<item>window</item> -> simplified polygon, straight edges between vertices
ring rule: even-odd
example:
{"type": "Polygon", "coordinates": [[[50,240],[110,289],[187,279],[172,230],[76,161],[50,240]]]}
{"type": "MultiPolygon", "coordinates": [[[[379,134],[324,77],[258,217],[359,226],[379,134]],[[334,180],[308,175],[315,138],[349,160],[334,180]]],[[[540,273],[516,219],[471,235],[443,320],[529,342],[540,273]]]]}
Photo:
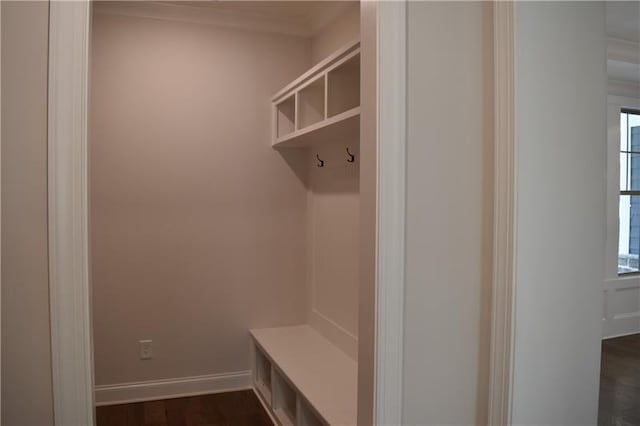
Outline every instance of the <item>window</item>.
{"type": "Polygon", "coordinates": [[[640,254],[640,111],[622,109],[620,116],[620,182],[619,215],[618,262],[618,273],[623,274],[640,272],[639,258],[640,254]]]}

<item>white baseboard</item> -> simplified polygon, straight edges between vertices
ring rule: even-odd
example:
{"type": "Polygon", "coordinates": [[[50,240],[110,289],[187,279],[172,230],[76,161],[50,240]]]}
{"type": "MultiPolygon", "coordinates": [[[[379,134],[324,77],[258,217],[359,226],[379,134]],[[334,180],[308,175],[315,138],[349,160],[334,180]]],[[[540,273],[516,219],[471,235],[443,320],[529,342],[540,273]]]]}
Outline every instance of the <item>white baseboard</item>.
{"type": "Polygon", "coordinates": [[[602,340],[614,339],[617,338],[640,334],[640,330],[632,330],[634,331],[629,331],[616,334],[608,335],[603,337],[602,340]]]}
{"type": "Polygon", "coordinates": [[[602,321],[603,329],[603,340],[613,338],[621,337],[640,333],[640,314],[637,312],[633,312],[628,314],[620,314],[614,315],[602,321]]]}
{"type": "Polygon", "coordinates": [[[137,382],[95,386],[95,393],[96,406],[112,405],[161,399],[173,398],[241,390],[252,388],[252,371],[243,371],[218,374],[137,382]]]}

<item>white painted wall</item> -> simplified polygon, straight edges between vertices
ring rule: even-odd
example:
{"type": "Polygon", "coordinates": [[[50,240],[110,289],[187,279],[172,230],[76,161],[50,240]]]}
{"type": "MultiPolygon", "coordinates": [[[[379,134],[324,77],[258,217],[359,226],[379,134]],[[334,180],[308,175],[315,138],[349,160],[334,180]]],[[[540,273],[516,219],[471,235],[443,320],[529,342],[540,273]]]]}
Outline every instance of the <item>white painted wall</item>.
{"type": "Polygon", "coordinates": [[[573,2],[549,3],[524,2],[516,4],[516,111],[517,177],[516,242],[515,339],[512,424],[585,425],[596,424],[597,419],[602,303],[603,259],[605,212],[606,148],[606,47],[604,2],[582,3],[573,2]]]}
{"type": "Polygon", "coordinates": [[[309,323],[352,357],[357,358],[359,262],[359,153],[357,140],[335,140],[309,150],[273,150],[270,145],[270,96],[312,66],[312,44],[318,44],[327,55],[354,39],[359,30],[358,4],[313,38],[307,38],[181,22],[95,13],[93,25],[91,124],[91,216],[96,384],[103,385],[241,371],[249,368],[248,328],[309,323]],[[138,360],[137,340],[150,338],[154,341],[154,360],[138,360]],[[357,156],[356,163],[346,163],[346,146],[357,156]],[[315,167],[316,152],[328,163],[323,169],[315,167]]]}
{"type": "Polygon", "coordinates": [[[90,128],[91,218],[95,368],[96,385],[102,385],[243,371],[250,369],[248,329],[306,322],[306,213],[305,160],[298,151],[281,154],[270,147],[270,96],[310,67],[310,42],[305,38],[172,21],[96,14],[93,21],[90,128]],[[154,359],[144,362],[138,358],[139,339],[153,339],[154,359]]]}
{"type": "Polygon", "coordinates": [[[409,2],[408,7],[408,92],[407,214],[403,421],[406,425],[479,425],[486,423],[490,287],[491,283],[492,199],[492,44],[492,26],[489,18],[490,5],[479,2],[409,2]]]}
{"type": "Polygon", "coordinates": [[[47,218],[47,134],[48,20],[49,4],[45,1],[24,2],[14,1],[1,1],[2,12],[2,147],[2,242],[2,368],[1,372],[2,402],[1,424],[7,426],[53,425],[48,273],[47,218]]]}

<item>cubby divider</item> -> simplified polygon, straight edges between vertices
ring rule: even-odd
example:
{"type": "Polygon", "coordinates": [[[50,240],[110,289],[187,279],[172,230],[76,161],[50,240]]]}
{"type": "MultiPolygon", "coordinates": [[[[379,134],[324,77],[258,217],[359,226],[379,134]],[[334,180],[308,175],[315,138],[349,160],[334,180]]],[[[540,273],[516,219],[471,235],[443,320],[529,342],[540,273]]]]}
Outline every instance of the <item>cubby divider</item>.
{"type": "Polygon", "coordinates": [[[293,387],[276,371],[274,376],[273,397],[273,410],[276,416],[283,426],[292,426],[297,425],[297,394],[293,387]]]}
{"type": "Polygon", "coordinates": [[[257,350],[255,352],[255,361],[254,382],[257,389],[262,395],[265,400],[271,402],[272,400],[272,376],[273,367],[267,357],[261,352],[257,350]]]}
{"type": "Polygon", "coordinates": [[[298,400],[297,413],[297,426],[325,426],[325,423],[321,421],[317,414],[310,408],[307,402],[303,398],[299,396],[298,400]]]}

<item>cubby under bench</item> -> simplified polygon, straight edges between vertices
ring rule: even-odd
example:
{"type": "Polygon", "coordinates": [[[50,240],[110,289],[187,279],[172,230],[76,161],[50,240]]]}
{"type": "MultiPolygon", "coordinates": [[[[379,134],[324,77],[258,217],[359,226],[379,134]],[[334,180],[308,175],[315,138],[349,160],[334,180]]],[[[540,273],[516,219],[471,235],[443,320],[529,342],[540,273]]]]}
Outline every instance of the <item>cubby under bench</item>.
{"type": "Polygon", "coordinates": [[[251,330],[255,349],[254,384],[260,397],[276,419],[283,425],[307,426],[322,425],[340,426],[356,424],[357,408],[357,363],[308,325],[259,329],[251,330]]]}

